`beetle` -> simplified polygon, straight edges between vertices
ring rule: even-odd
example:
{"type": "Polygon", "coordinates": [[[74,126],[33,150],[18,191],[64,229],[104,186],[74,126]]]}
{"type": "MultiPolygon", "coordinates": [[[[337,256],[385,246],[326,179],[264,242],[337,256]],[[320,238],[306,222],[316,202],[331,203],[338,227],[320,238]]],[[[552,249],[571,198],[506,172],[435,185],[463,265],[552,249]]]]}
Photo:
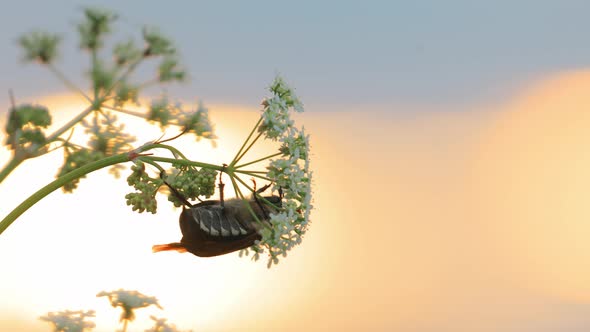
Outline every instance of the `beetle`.
{"type": "Polygon", "coordinates": [[[254,217],[247,205],[249,205],[256,217],[264,223],[270,223],[269,213],[275,212],[281,204],[282,198],[282,193],[279,189],[279,195],[264,196],[262,202],[256,195],[266,190],[270,185],[265,186],[254,192],[252,200],[244,200],[236,198],[228,200],[223,200],[223,184],[220,177],[220,200],[208,200],[193,205],[174,188],[164,181],[174,195],[182,201],[185,206],[179,217],[179,222],[182,235],[180,242],[156,245],[152,247],[153,252],[168,251],[189,252],[200,257],[212,257],[222,255],[250,247],[262,238],[257,231],[262,227],[254,217]]]}

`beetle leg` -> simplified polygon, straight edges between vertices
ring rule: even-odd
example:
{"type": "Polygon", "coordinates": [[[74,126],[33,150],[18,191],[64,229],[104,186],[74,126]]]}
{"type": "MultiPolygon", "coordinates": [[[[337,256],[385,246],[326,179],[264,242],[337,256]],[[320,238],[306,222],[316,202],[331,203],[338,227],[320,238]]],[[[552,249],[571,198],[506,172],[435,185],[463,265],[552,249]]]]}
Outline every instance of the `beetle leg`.
{"type": "MultiPolygon", "coordinates": [[[[255,189],[254,187],[256,194],[259,194],[267,190],[271,185],[272,184],[267,184],[261,188],[257,190],[256,191],[256,187],[255,189]]],[[[252,179],[254,182],[255,183],[254,179],[252,179]]]]}
{"type": "Polygon", "coordinates": [[[222,166],[222,170],[220,172],[219,177],[219,181],[220,199],[220,204],[223,209],[224,207],[224,188],[225,184],[222,181],[222,175],[224,171],[227,164],[223,164],[222,166]]]}
{"type": "Polygon", "coordinates": [[[256,190],[256,182],[254,178],[252,178],[253,186],[254,191],[253,196],[256,203],[261,210],[263,214],[265,220],[268,220],[269,218],[268,214],[267,214],[266,210],[263,206],[258,199],[257,195],[270,187],[270,184],[268,184],[264,186],[258,190],[256,190]]]}
{"type": "Polygon", "coordinates": [[[174,196],[178,199],[186,206],[190,208],[194,206],[194,205],[187,200],[180,192],[173,187],[164,179],[165,175],[165,173],[163,170],[160,174],[160,178],[162,179],[164,184],[170,189],[174,196]]]}

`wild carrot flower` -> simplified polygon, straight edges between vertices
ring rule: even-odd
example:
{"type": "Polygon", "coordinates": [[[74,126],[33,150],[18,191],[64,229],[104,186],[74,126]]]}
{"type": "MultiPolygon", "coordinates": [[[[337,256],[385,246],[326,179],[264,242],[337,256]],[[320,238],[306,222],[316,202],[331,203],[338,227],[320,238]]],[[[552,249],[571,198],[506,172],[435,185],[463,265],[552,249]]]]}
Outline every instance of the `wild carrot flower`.
{"type": "Polygon", "coordinates": [[[273,189],[283,192],[283,200],[277,212],[269,214],[271,226],[260,230],[262,239],[250,248],[255,253],[253,259],[257,259],[268,248],[270,258],[267,266],[278,263],[278,256],[286,256],[288,251],[294,246],[300,243],[309,223],[309,215],[312,208],[311,201],[311,193],[312,173],[309,166],[310,149],[309,136],[305,134],[304,128],[298,129],[290,117],[290,111],[303,112],[303,106],[293,91],[281,77],[277,77],[270,87],[273,97],[266,99],[263,103],[264,108],[262,116],[263,121],[259,127],[259,132],[263,133],[267,138],[281,143],[279,150],[282,154],[280,158],[269,160],[266,176],[274,185],[273,189]]]}
{"type": "Polygon", "coordinates": [[[175,325],[173,324],[166,323],[167,319],[163,318],[157,318],[154,316],[150,316],[151,319],[155,321],[155,326],[150,329],[149,329],[144,332],[181,332],[181,331],[177,329],[175,325]]]}
{"type": "Polygon", "coordinates": [[[151,305],[154,305],[161,309],[162,309],[155,297],[150,297],[140,293],[137,291],[132,291],[120,289],[119,290],[108,292],[103,291],[97,294],[97,297],[107,296],[113,307],[120,307],[123,311],[121,315],[120,321],[132,321],[135,319],[135,315],[134,311],[135,309],[147,307],[151,305]]]}
{"type": "Polygon", "coordinates": [[[86,320],[86,318],[95,316],[95,312],[93,310],[85,311],[75,311],[65,310],[67,311],[54,312],[50,312],[45,316],[40,317],[41,320],[46,321],[52,324],[54,328],[53,331],[56,332],[81,332],[88,331],[95,327],[95,323],[86,320]]]}

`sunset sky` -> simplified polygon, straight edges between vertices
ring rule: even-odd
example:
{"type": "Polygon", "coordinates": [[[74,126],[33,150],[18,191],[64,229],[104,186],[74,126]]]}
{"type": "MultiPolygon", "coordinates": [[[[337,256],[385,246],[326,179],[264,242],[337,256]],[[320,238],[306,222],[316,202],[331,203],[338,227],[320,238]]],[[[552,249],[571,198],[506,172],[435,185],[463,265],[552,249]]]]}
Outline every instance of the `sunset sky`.
{"type": "MultiPolygon", "coordinates": [[[[158,298],[164,309],[142,309],[128,331],[142,331],[149,327],[149,314],[168,318],[181,329],[199,331],[389,331],[434,332],[479,331],[526,332],[551,331],[583,332],[590,328],[590,44],[583,37],[590,28],[588,1],[530,1],[477,3],[471,1],[425,2],[300,2],[288,5],[269,1],[239,2],[186,2],[172,6],[153,1],[88,1],[117,11],[121,17],[119,37],[133,36],[144,23],[154,24],[176,41],[192,78],[187,84],[167,87],[168,93],[190,104],[202,98],[210,110],[219,138],[217,148],[185,137],[174,143],[195,158],[215,163],[228,162],[257,119],[260,99],[277,71],[293,84],[307,111],[295,119],[311,133],[315,199],[310,229],[302,244],[273,269],[233,255],[207,259],[176,253],[151,254],[152,244],[178,241],[177,214],[162,198],[158,215],[138,215],[123,204],[128,185],[100,171],[87,177],[73,196],[57,191],[32,208],[0,237],[0,331],[49,331],[49,325],[36,319],[50,311],[96,309],[96,331],[114,331],[120,313],[95,295],[102,290],[135,289],[158,298]]],[[[34,65],[23,65],[14,41],[21,33],[37,28],[66,33],[58,66],[83,87],[87,58],[74,49],[78,40],[71,27],[80,18],[81,1],[60,1],[60,6],[19,0],[1,23],[0,92],[13,89],[18,102],[44,103],[56,112],[55,123],[63,123],[86,105],[46,71],[34,65]]],[[[62,158],[59,153],[25,162],[0,185],[1,216],[53,178],[62,158]]],[[[159,129],[123,116],[140,143],[159,137],[159,129]]],[[[0,123],[3,127],[9,98],[0,96],[0,123]]],[[[0,163],[9,159],[8,150],[1,148],[0,163]]]]}

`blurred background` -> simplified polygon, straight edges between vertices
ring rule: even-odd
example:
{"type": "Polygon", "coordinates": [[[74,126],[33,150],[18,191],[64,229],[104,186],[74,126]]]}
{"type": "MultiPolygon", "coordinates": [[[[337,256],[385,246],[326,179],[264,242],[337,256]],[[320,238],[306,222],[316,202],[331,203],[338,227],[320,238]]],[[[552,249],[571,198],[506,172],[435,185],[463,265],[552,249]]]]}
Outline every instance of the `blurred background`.
{"type": "MultiPolygon", "coordinates": [[[[588,194],[590,190],[590,46],[583,36],[590,26],[586,16],[590,6],[586,1],[498,1],[490,3],[457,0],[444,2],[340,1],[281,3],[266,1],[177,2],[169,5],[154,1],[68,1],[50,2],[20,1],[11,5],[0,25],[1,56],[0,106],[1,126],[10,104],[7,91],[12,88],[18,102],[43,103],[53,110],[57,126],[85,107],[83,99],[71,93],[43,67],[23,63],[15,40],[23,33],[39,28],[63,34],[64,40],[57,66],[82,88],[87,87],[88,56],[79,51],[74,26],[81,18],[83,6],[94,5],[116,11],[120,15],[113,41],[139,36],[143,24],[155,25],[176,42],[191,78],[187,84],[166,86],[166,92],[190,105],[201,99],[209,108],[219,137],[217,148],[185,137],[174,143],[196,159],[217,163],[229,161],[257,119],[260,102],[275,74],[281,72],[305,104],[306,112],[295,119],[311,133],[315,184],[312,224],[302,244],[273,269],[233,255],[207,259],[173,253],[151,254],[151,244],[178,241],[177,219],[178,212],[161,200],[158,215],[138,215],[125,206],[123,196],[129,191],[124,179],[116,181],[105,172],[97,172],[82,181],[77,192],[69,196],[56,191],[26,213],[0,237],[0,330],[47,331],[50,326],[36,318],[52,310],[96,309],[97,332],[117,329],[118,312],[95,294],[102,290],[135,289],[158,298],[165,310],[142,309],[129,331],[148,329],[150,314],[166,317],[180,328],[198,331],[330,330],[359,331],[587,331],[590,326],[590,214],[588,194]]],[[[0,211],[3,216],[54,176],[63,158],[59,153],[25,162],[0,185],[0,211]]],[[[141,143],[158,137],[161,130],[122,116],[141,143]]],[[[5,162],[11,154],[3,146],[0,161],[5,162]]],[[[162,90],[152,89],[147,95],[157,97],[162,90]]],[[[148,69],[137,72],[149,79],[148,69]]]]}

